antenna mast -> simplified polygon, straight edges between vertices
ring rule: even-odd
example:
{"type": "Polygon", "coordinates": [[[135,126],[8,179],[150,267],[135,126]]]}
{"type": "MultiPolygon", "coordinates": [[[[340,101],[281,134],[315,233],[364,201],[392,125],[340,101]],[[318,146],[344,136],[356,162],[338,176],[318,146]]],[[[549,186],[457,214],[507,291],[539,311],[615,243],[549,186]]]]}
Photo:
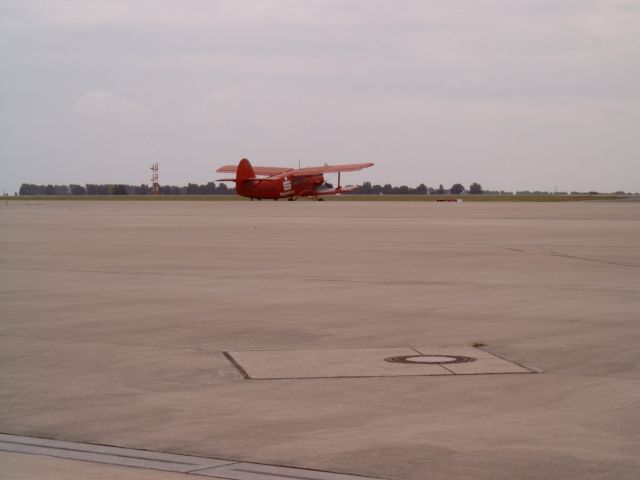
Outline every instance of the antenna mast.
{"type": "Polygon", "coordinates": [[[160,189],[158,181],[158,163],[154,163],[151,167],[152,175],[151,181],[152,183],[152,187],[151,194],[154,195],[160,195],[160,189]]]}

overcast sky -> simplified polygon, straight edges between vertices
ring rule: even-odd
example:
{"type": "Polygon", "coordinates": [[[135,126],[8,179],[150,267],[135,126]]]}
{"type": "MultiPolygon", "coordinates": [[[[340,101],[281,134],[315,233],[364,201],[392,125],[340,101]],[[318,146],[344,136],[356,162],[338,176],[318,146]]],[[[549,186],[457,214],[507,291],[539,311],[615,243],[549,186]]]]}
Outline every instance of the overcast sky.
{"type": "Polygon", "coordinates": [[[214,169],[247,156],[256,165],[292,166],[373,161],[374,168],[344,176],[347,183],[444,184],[478,182],[488,189],[640,190],[640,0],[147,0],[0,0],[0,188],[12,193],[25,183],[147,183],[150,163],[159,162],[161,184],[203,183],[219,178],[214,169]]]}

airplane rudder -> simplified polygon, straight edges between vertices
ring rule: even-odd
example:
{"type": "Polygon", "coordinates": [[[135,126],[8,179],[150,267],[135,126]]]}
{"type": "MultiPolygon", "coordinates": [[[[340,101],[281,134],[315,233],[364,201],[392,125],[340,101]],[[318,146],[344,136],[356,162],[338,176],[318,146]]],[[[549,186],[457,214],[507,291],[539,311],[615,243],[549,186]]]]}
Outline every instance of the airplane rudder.
{"type": "Polygon", "coordinates": [[[255,178],[255,174],[251,164],[247,158],[243,158],[238,165],[236,173],[236,180],[241,181],[248,178],[255,178]]]}

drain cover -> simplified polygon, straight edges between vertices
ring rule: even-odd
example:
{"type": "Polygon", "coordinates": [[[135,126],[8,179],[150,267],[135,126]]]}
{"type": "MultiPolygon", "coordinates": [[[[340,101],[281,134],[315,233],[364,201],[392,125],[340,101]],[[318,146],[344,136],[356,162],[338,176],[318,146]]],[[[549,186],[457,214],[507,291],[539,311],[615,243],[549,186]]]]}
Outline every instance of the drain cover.
{"type": "Polygon", "coordinates": [[[476,360],[475,358],[464,356],[442,355],[407,355],[403,356],[398,356],[385,358],[385,361],[392,363],[421,364],[448,364],[472,362],[476,360]]]}

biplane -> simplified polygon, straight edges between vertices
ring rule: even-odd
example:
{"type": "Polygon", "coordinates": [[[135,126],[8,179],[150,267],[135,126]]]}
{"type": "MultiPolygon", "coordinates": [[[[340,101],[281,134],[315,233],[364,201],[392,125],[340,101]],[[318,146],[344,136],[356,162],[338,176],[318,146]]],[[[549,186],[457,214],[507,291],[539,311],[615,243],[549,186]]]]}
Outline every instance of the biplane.
{"type": "Polygon", "coordinates": [[[235,173],[235,178],[227,178],[217,180],[224,182],[230,181],[236,183],[236,191],[239,195],[254,199],[271,199],[275,200],[286,198],[291,201],[301,197],[323,200],[322,196],[342,194],[356,190],[360,186],[341,186],[341,173],[361,170],[373,166],[373,163],[363,163],[301,168],[296,169],[284,167],[268,167],[252,166],[248,159],[242,159],[238,165],[226,165],[219,168],[216,172],[227,173],[235,173]],[[324,175],[330,173],[338,173],[338,184],[335,188],[325,182],[324,175]]]}

